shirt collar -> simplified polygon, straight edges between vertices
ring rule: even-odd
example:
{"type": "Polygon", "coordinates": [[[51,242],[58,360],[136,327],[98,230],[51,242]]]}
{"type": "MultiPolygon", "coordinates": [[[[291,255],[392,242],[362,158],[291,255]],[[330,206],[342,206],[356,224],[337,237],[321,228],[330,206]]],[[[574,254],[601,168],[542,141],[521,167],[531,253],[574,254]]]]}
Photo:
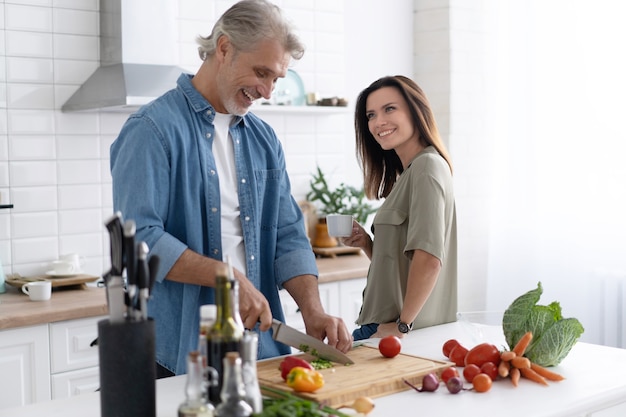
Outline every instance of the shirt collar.
{"type": "MultiPolygon", "coordinates": [[[[209,101],[205,99],[193,85],[191,81],[193,77],[193,74],[187,74],[183,73],[179,77],[177,81],[178,86],[195,112],[198,113],[205,113],[209,119],[210,122],[213,123],[216,111],[209,101]]],[[[243,121],[245,122],[245,117],[239,116],[235,116],[231,125],[237,124],[243,121]]]]}

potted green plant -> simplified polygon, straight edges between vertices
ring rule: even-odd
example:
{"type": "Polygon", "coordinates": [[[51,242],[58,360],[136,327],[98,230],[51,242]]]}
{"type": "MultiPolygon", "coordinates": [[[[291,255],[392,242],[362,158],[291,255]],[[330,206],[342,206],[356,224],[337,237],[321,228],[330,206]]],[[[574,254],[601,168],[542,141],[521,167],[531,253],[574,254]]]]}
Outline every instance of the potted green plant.
{"type": "Polygon", "coordinates": [[[313,176],[310,182],[310,190],[306,197],[307,200],[315,204],[319,210],[321,220],[328,214],[347,214],[351,215],[362,225],[366,223],[370,215],[374,213],[376,209],[369,203],[365,200],[365,193],[363,188],[358,189],[355,187],[347,185],[342,182],[334,189],[330,187],[325,175],[318,165],[317,171],[313,176]]]}

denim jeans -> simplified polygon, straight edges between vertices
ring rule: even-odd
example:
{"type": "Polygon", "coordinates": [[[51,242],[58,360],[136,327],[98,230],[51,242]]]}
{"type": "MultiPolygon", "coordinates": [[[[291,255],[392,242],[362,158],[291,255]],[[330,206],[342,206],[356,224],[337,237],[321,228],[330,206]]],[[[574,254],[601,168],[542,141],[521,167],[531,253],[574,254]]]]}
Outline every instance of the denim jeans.
{"type": "Polygon", "coordinates": [[[377,323],[373,323],[369,324],[363,325],[361,327],[354,330],[352,334],[355,341],[370,338],[377,331],[378,325],[377,323]]]}

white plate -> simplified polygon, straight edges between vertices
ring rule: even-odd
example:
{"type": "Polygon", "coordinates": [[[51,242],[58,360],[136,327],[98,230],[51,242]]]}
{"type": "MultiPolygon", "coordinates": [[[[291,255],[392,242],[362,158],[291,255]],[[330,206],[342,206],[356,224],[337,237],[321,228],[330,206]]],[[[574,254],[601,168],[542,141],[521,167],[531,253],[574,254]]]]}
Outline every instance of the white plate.
{"type": "Polygon", "coordinates": [[[272,104],[299,106],[304,106],[306,103],[306,96],[303,81],[296,71],[288,69],[286,77],[277,79],[272,98],[274,103],[272,104]]]}
{"type": "Polygon", "coordinates": [[[83,272],[84,271],[80,271],[64,274],[59,274],[52,270],[51,270],[44,273],[48,276],[57,278],[66,277],[70,277],[82,274],[83,272]]]}

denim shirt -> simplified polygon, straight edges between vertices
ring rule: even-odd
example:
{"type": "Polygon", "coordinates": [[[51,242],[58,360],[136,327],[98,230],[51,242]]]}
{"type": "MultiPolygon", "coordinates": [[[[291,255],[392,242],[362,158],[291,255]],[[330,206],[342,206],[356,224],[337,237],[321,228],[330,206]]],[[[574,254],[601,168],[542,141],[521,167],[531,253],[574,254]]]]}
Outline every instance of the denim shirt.
{"type": "MultiPolygon", "coordinates": [[[[222,261],[220,218],[220,186],[212,148],[214,137],[214,108],[191,84],[192,75],[182,74],[177,81],[177,87],[139,110],[128,118],[110,151],[114,211],[121,211],[125,219],[133,219],[137,226],[136,238],[149,244],[150,255],[159,255],[160,266],[148,308],[149,315],[156,321],[156,359],[158,363],[177,374],[185,373],[187,352],[198,349],[199,307],[216,301],[212,287],[178,283],[164,278],[186,248],[211,258],[222,261]]],[[[274,319],[285,320],[278,293],[284,282],[299,275],[318,274],[314,255],[306,235],[302,213],[292,196],[282,147],[273,129],[254,114],[234,118],[229,130],[233,143],[238,189],[226,191],[238,193],[247,267],[247,277],[268,300],[274,319]]],[[[290,353],[289,348],[272,340],[269,332],[260,332],[258,359],[290,353]]]]}

